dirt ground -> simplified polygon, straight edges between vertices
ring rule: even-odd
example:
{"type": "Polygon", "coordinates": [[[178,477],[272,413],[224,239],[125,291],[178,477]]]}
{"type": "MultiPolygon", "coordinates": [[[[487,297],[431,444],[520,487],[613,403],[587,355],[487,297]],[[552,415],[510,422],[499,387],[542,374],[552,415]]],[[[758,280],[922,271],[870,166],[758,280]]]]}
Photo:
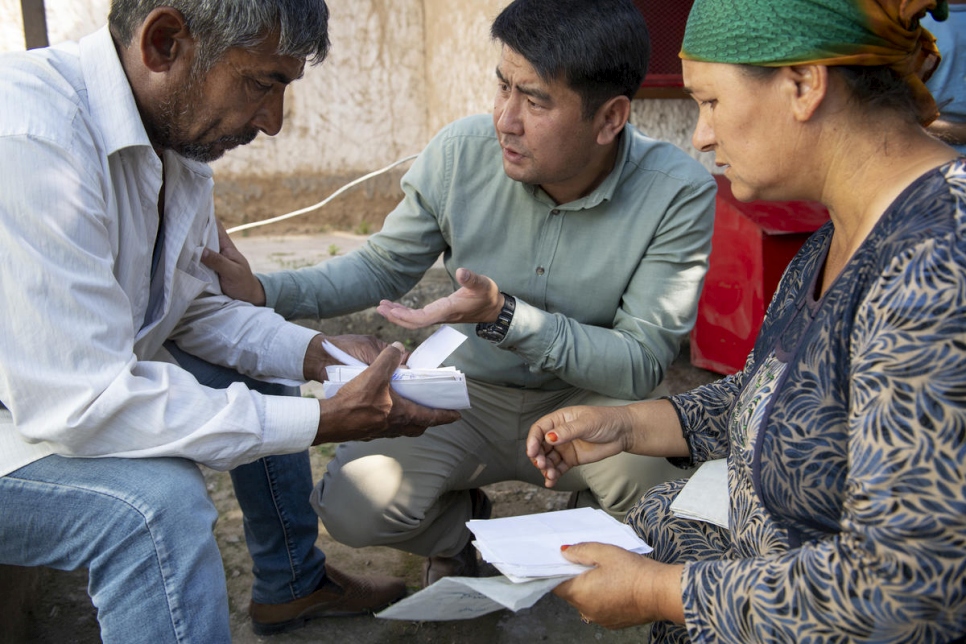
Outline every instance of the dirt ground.
{"type": "MultiPolygon", "coordinates": [[[[362,617],[319,620],[294,633],[261,639],[251,632],[246,611],[250,597],[251,561],[245,546],[240,511],[227,474],[206,470],[205,477],[221,516],[214,530],[222,553],[229,592],[233,641],[237,644],[264,642],[287,644],[298,642],[353,643],[411,642],[433,644],[483,644],[551,641],[556,643],[583,642],[638,642],[646,635],[646,626],[615,632],[581,623],[575,610],[550,594],[533,607],[516,613],[502,611],[469,621],[426,623],[404,622],[362,617]]],[[[43,571],[41,599],[28,618],[29,637],[20,641],[62,644],[95,644],[100,642],[94,609],[86,592],[86,570],[70,572],[43,571]]],[[[216,212],[227,227],[272,217],[317,203],[341,185],[340,180],[321,181],[307,177],[290,177],[272,182],[222,182],[216,192],[216,212]]],[[[375,231],[399,198],[398,176],[381,178],[383,182],[350,191],[317,213],[245,232],[243,236],[278,235],[316,235],[329,231],[349,231],[361,236],[375,231]]],[[[387,548],[352,549],[335,542],[321,529],[319,544],[332,563],[350,572],[378,571],[404,577],[412,593],[418,590],[422,558],[387,548]]],[[[563,509],[568,495],[514,482],[507,482],[485,488],[494,503],[494,518],[563,509]]],[[[669,384],[674,393],[717,379],[717,375],[690,366],[686,346],[670,371],[669,384]]],[[[332,445],[312,449],[312,463],[316,479],[320,478],[334,450],[332,445]]]]}
{"type": "Polygon", "coordinates": [[[365,235],[379,230],[386,216],[404,196],[398,182],[407,167],[404,165],[347,189],[333,197],[336,193],[358,176],[325,176],[297,174],[280,176],[222,180],[216,177],[214,194],[216,215],[227,228],[243,224],[265,221],[314,206],[331,197],[323,207],[274,223],[249,229],[243,235],[310,235],[335,231],[347,231],[365,235]]]}

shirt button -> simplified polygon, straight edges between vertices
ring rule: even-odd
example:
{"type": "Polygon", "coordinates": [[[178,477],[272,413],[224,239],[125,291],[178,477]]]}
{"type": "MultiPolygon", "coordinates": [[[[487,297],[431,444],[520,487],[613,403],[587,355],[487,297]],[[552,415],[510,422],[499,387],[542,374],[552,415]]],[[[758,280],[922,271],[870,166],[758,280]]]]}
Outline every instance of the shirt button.
{"type": "Polygon", "coordinates": [[[536,273],[538,275],[542,275],[546,272],[545,271],[544,267],[540,266],[538,268],[537,266],[536,273]]]}
{"type": "Polygon", "coordinates": [[[560,210],[558,209],[553,209],[551,212],[552,215],[558,215],[560,214],[560,210]]]}

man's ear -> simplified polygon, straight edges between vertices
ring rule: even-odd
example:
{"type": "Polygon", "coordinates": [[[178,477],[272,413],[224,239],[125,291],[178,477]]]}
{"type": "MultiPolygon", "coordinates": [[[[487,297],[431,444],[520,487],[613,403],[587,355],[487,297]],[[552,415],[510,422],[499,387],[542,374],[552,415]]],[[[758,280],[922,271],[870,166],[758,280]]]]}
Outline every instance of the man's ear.
{"type": "Polygon", "coordinates": [[[180,11],[171,7],[160,7],[151,11],[142,25],[139,41],[140,52],[144,67],[153,72],[167,72],[179,58],[189,57],[194,48],[194,40],[180,11]]]}
{"type": "Polygon", "coordinates": [[[629,119],[631,107],[631,101],[625,96],[621,95],[611,98],[598,109],[595,119],[598,123],[597,144],[602,145],[608,145],[617,138],[629,119]]]}
{"type": "Polygon", "coordinates": [[[796,120],[803,122],[810,120],[827,96],[829,88],[829,80],[828,67],[821,65],[792,65],[781,69],[787,76],[789,90],[788,94],[792,102],[792,112],[796,120]]]}

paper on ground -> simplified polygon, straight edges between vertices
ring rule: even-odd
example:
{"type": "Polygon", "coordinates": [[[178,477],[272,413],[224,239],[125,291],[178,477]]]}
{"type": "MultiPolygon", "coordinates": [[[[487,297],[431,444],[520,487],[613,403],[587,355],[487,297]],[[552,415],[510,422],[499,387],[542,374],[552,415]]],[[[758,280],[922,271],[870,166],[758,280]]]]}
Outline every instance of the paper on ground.
{"type": "Polygon", "coordinates": [[[728,529],[730,504],[728,482],[727,458],[704,462],[694,473],[670,506],[672,513],[679,518],[706,521],[728,529]]]}
{"type": "Polygon", "coordinates": [[[522,581],[534,578],[577,575],[590,568],[569,562],[561,555],[560,546],[586,542],[597,542],[616,546],[640,554],[647,554],[653,549],[637,536],[631,527],[621,523],[602,510],[587,508],[569,510],[487,520],[471,520],[466,524],[476,537],[474,544],[486,560],[512,581],[522,581]]]}
{"type": "Polygon", "coordinates": [[[419,621],[442,621],[470,619],[502,609],[517,611],[529,607],[564,580],[564,578],[540,579],[521,584],[515,584],[503,577],[476,578],[466,577],[445,577],[426,588],[394,604],[375,615],[380,618],[419,621]]]}
{"type": "MultiPolygon", "coordinates": [[[[412,353],[407,363],[408,368],[398,368],[393,375],[391,386],[403,397],[428,407],[443,409],[464,409],[470,406],[464,375],[453,367],[439,368],[440,364],[466,339],[465,335],[449,326],[442,326],[412,353]]],[[[327,379],[323,384],[323,392],[326,397],[331,397],[347,382],[363,371],[368,366],[326,340],[322,345],[328,353],[344,364],[326,367],[327,379]]]]}
{"type": "Polygon", "coordinates": [[[578,509],[488,520],[473,520],[466,523],[476,537],[474,543],[488,561],[500,570],[513,570],[515,575],[486,578],[446,577],[417,593],[404,599],[376,615],[383,618],[424,621],[468,619],[505,608],[515,611],[529,607],[564,580],[582,573],[589,568],[567,562],[560,553],[560,546],[591,541],[613,544],[644,555],[652,549],[630,529],[599,509],[583,508],[578,509]]]}

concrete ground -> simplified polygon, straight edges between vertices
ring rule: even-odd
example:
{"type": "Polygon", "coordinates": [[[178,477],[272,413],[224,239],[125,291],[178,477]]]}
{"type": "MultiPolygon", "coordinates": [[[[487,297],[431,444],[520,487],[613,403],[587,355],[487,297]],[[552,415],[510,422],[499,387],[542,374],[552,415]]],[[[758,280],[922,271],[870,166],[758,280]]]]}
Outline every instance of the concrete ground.
{"type": "MultiPolygon", "coordinates": [[[[223,555],[230,598],[232,634],[234,644],[314,642],[320,644],[409,642],[431,644],[503,644],[549,642],[564,644],[580,642],[620,643],[639,642],[646,636],[647,626],[614,631],[582,623],[576,611],[553,595],[546,596],[531,608],[514,613],[504,610],[472,620],[428,623],[382,620],[367,616],[317,620],[293,633],[260,639],[251,632],[246,610],[251,582],[251,564],[242,536],[241,517],[227,474],[206,471],[209,489],[221,515],[215,532],[223,555]]],[[[63,572],[31,571],[24,577],[33,589],[16,626],[9,618],[0,630],[0,642],[50,642],[58,644],[94,644],[100,642],[95,612],[86,593],[86,571],[63,572]]],[[[257,272],[307,266],[347,252],[364,243],[366,237],[339,232],[322,235],[285,237],[236,234],[232,237],[257,272]]],[[[332,563],[353,572],[378,571],[405,577],[411,593],[419,590],[420,558],[386,548],[351,549],[335,542],[323,531],[318,542],[332,563]]],[[[564,508],[567,495],[513,482],[486,487],[494,503],[494,517],[564,508]]],[[[673,393],[717,379],[715,374],[690,366],[686,346],[672,367],[668,381],[673,393]]],[[[326,333],[395,333],[370,312],[320,325],[326,333]]],[[[436,293],[449,287],[444,274],[439,269],[427,276],[423,299],[438,297],[436,293]]],[[[313,469],[319,478],[331,453],[331,445],[312,451],[313,469]]]]}

